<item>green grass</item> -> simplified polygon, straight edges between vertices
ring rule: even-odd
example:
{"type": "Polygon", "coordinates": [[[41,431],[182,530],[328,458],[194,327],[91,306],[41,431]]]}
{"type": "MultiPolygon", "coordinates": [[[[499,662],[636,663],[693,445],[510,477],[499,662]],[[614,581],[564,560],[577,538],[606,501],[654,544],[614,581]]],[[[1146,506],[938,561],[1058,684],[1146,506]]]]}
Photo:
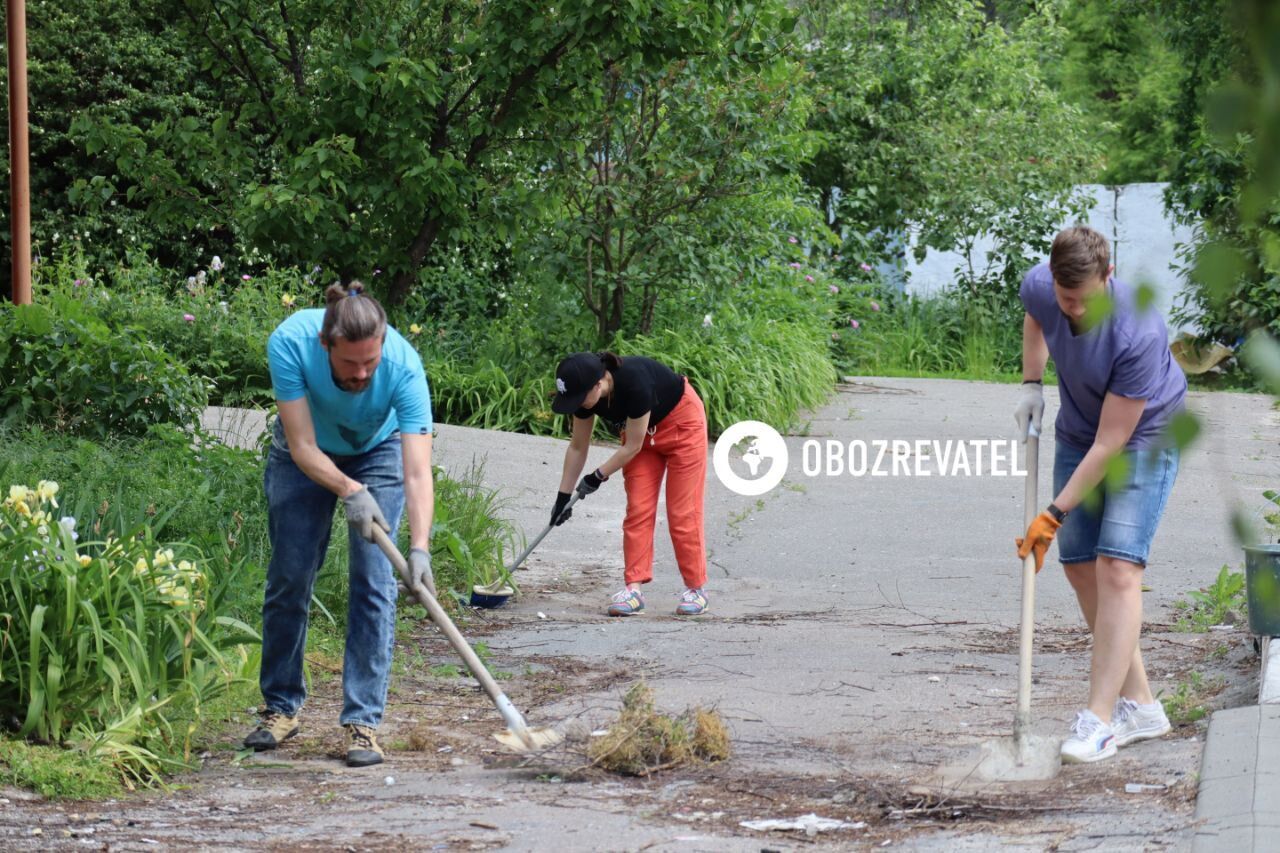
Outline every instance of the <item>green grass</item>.
{"type": "Polygon", "coordinates": [[[1212,626],[1240,621],[1247,611],[1247,606],[1244,574],[1231,571],[1228,565],[1223,565],[1213,583],[1203,588],[1185,593],[1186,597],[1172,604],[1176,612],[1174,626],[1178,631],[1201,633],[1208,631],[1212,626]]]}
{"type": "Polygon", "coordinates": [[[98,757],[80,749],[30,744],[20,740],[0,739],[0,781],[6,784],[35,791],[50,799],[91,800],[117,797],[125,793],[125,786],[119,773],[98,757]]]}
{"type": "Polygon", "coordinates": [[[1190,671],[1184,680],[1180,681],[1172,694],[1166,695],[1163,690],[1156,698],[1163,703],[1165,711],[1171,722],[1178,725],[1192,724],[1207,717],[1211,710],[1208,703],[1210,698],[1221,690],[1224,685],[1222,678],[1207,680],[1200,671],[1190,671]]]}

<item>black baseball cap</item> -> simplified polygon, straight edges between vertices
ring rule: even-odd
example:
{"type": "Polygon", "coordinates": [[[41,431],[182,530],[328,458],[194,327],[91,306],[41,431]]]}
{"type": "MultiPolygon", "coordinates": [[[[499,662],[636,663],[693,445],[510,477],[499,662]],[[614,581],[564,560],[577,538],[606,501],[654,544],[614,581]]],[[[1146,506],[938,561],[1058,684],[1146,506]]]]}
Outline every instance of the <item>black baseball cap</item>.
{"type": "Polygon", "coordinates": [[[588,393],[605,374],[606,369],[602,360],[595,353],[583,352],[568,356],[558,364],[556,375],[557,392],[552,403],[552,411],[558,414],[567,414],[577,411],[582,405],[588,393]]]}

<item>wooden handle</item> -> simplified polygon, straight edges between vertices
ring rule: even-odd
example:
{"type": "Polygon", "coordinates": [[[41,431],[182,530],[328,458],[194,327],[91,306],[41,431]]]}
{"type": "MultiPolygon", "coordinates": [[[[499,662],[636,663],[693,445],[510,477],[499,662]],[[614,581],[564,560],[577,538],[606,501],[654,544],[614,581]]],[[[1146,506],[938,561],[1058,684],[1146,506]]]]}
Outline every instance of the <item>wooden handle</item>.
{"type": "MultiPolygon", "coordinates": [[[[384,552],[400,576],[406,588],[410,589],[427,610],[431,618],[443,633],[498,709],[507,717],[507,707],[511,704],[481,661],[436,599],[423,584],[412,585],[406,560],[381,528],[374,524],[374,540],[384,552]]],[[[522,718],[519,726],[524,727],[522,718]]]]}
{"type": "MultiPolygon", "coordinates": [[[[1017,708],[1014,727],[1015,740],[1023,740],[1030,732],[1030,711],[1034,629],[1036,568],[1034,554],[1030,554],[1023,560],[1022,589],[1017,708]]],[[[1024,522],[1024,533],[1038,514],[1038,435],[1032,427],[1026,441],[1026,468],[1024,522]]]]}

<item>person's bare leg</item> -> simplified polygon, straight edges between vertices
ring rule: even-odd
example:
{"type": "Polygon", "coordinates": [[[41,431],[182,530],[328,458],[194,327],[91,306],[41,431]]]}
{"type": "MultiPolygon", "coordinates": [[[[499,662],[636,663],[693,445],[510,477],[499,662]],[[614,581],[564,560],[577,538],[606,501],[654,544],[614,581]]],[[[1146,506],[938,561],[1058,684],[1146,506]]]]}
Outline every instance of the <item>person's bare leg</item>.
{"type": "Polygon", "coordinates": [[[1094,629],[1097,601],[1096,561],[1064,564],[1064,572],[1077,597],[1083,615],[1091,633],[1094,629]]]}
{"type": "MultiPolygon", "coordinates": [[[[1092,561],[1085,563],[1078,563],[1063,565],[1068,580],[1076,594],[1082,612],[1092,634],[1094,628],[1097,605],[1097,592],[1096,563],[1092,561]]],[[[1135,647],[1132,660],[1121,689],[1121,695],[1140,704],[1147,704],[1155,701],[1150,689],[1141,652],[1140,643],[1135,647]]]]}
{"type": "Polygon", "coordinates": [[[1117,698],[1123,691],[1127,698],[1140,703],[1153,702],[1138,647],[1142,618],[1141,590],[1143,567],[1134,563],[1110,557],[1100,557],[1095,564],[1096,590],[1096,609],[1093,629],[1094,645],[1091,667],[1089,709],[1102,720],[1109,721],[1117,698]]]}

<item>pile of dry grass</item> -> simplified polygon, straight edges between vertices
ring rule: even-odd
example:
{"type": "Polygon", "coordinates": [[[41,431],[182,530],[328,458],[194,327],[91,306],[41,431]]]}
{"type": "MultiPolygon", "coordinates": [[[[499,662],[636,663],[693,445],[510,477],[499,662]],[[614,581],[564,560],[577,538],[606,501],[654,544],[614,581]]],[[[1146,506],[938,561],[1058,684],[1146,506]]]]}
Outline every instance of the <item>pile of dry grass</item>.
{"type": "Polygon", "coordinates": [[[642,682],[632,687],[624,697],[621,713],[606,735],[592,739],[588,752],[592,765],[617,773],[640,776],[692,762],[726,760],[730,754],[729,731],[718,712],[697,707],[677,716],[662,714],[656,710],[651,689],[642,682]]]}

